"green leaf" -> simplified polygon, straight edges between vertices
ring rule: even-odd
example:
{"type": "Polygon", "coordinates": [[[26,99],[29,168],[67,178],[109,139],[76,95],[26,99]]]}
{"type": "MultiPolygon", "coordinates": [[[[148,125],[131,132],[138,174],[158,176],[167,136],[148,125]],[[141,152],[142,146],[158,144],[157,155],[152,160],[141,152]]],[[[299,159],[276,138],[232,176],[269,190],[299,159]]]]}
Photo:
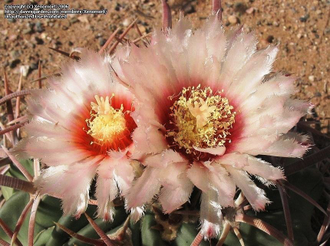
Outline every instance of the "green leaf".
{"type": "MultiPolygon", "coordinates": [[[[127,217],[127,215],[124,208],[123,207],[119,207],[115,209],[113,222],[107,222],[102,219],[96,219],[95,221],[98,226],[105,232],[106,232],[110,231],[118,226],[124,222],[127,217]]],[[[89,238],[98,239],[99,237],[92,226],[88,224],[76,233],[89,238]]],[[[64,245],[71,245],[69,246],[78,245],[85,245],[80,241],[75,238],[71,238],[67,244],[64,245]]]]}
{"type": "MultiPolygon", "coordinates": [[[[6,202],[0,210],[0,218],[7,224],[9,228],[13,231],[20,216],[27,203],[28,203],[30,198],[29,194],[19,191],[15,193],[14,193],[12,197],[7,201],[6,202]]],[[[20,241],[21,241],[23,245],[27,245],[28,224],[29,218],[29,214],[24,221],[20,231],[19,232],[18,237],[20,241]]],[[[0,229],[0,237],[7,241],[11,240],[7,236],[2,229],[0,229]]],[[[36,233],[37,233],[44,228],[39,227],[41,226],[36,225],[35,229],[36,233]]]]}
{"type": "MultiPolygon", "coordinates": [[[[316,241],[316,235],[311,226],[311,218],[315,207],[306,200],[288,189],[289,203],[295,240],[295,245],[304,246],[310,245],[312,243],[316,241]]],[[[323,190],[322,175],[316,168],[308,168],[288,177],[290,183],[303,191],[315,200],[318,201],[321,196],[323,190]]],[[[266,212],[261,212],[256,214],[254,211],[250,211],[248,215],[257,217],[271,225],[286,235],[287,235],[287,232],[284,214],[278,190],[272,189],[267,189],[267,196],[272,202],[272,204],[266,207],[266,212]]],[[[240,230],[246,246],[264,245],[281,246],[282,244],[272,237],[252,226],[242,223],[241,224],[239,230],[240,230]]],[[[225,245],[236,246],[240,245],[235,235],[231,232],[225,242],[225,245]]]]}
{"type": "MultiPolygon", "coordinates": [[[[182,225],[179,230],[176,238],[174,241],[174,245],[181,246],[190,246],[193,241],[197,235],[198,233],[198,229],[197,231],[198,225],[196,224],[186,223],[182,223],[182,225]]],[[[200,246],[208,246],[209,244],[208,242],[203,240],[200,244],[200,246]]]]}
{"type": "Polygon", "coordinates": [[[155,222],[154,214],[146,214],[142,219],[142,225],[141,229],[142,237],[142,245],[145,246],[156,246],[154,245],[160,246],[164,246],[169,245],[164,241],[163,241],[161,237],[161,233],[158,230],[151,228],[156,225],[156,220],[155,222]]]}
{"type": "Polygon", "coordinates": [[[131,229],[132,233],[132,234],[131,238],[134,246],[140,246],[141,244],[141,224],[139,219],[139,221],[135,223],[131,220],[130,223],[129,228],[131,229]]]}
{"type": "Polygon", "coordinates": [[[42,230],[39,234],[35,236],[34,241],[34,246],[42,246],[46,245],[46,244],[50,238],[53,230],[56,227],[54,226],[52,227],[47,228],[49,229],[42,230]]]}
{"type": "MultiPolygon", "coordinates": [[[[37,234],[41,231],[50,227],[54,226],[53,221],[57,221],[60,217],[62,213],[60,207],[60,202],[58,199],[47,196],[45,196],[40,202],[36,215],[35,234],[37,234]]],[[[14,193],[12,197],[6,202],[0,210],[0,217],[9,227],[13,231],[15,227],[19,217],[26,205],[29,201],[31,195],[21,191],[19,191],[14,193]]],[[[27,243],[28,227],[30,215],[30,210],[25,219],[18,235],[18,237],[25,246],[27,243]]],[[[0,228],[0,237],[5,239],[5,240],[9,241],[8,236],[0,228]]]]}
{"type": "MultiPolygon", "coordinates": [[[[23,175],[15,165],[11,164],[10,167],[10,168],[6,173],[7,176],[18,178],[24,180],[26,180],[25,176],[23,175]]],[[[1,186],[1,191],[6,201],[7,200],[17,191],[12,188],[4,186],[1,186]]],[[[20,163],[26,168],[29,173],[33,176],[33,161],[32,161],[28,159],[26,160],[20,160],[20,163]]]]}
{"type": "MultiPolygon", "coordinates": [[[[14,194],[15,190],[12,188],[5,186],[1,186],[1,190],[2,194],[4,197],[4,198],[6,201],[14,194]]],[[[12,176],[9,172],[8,170],[6,173],[7,176],[13,177],[12,176]]]]}
{"type": "MultiPolygon", "coordinates": [[[[76,219],[72,216],[63,216],[56,222],[58,223],[73,231],[77,232],[88,224],[88,222],[85,216],[83,215],[78,219],[76,219]]],[[[56,226],[53,231],[50,239],[49,240],[46,245],[49,246],[55,246],[62,245],[70,239],[70,237],[67,233],[62,230],[57,226],[56,226]]],[[[91,216],[96,212],[96,206],[88,206],[86,213],[91,216]]]]}
{"type": "MultiPolygon", "coordinates": [[[[13,232],[15,227],[15,226],[21,213],[26,205],[29,201],[29,194],[22,192],[17,192],[7,201],[5,203],[1,208],[0,211],[0,217],[13,232]]],[[[10,240],[9,238],[1,228],[0,229],[0,238],[2,238],[8,242],[10,240]]],[[[21,241],[21,239],[20,235],[23,234],[21,230],[19,234],[19,238],[21,241]]],[[[28,234],[23,232],[23,233],[26,238],[28,234]]],[[[24,244],[23,240],[21,242],[24,244]]]]}
{"type": "MultiPolygon", "coordinates": [[[[15,165],[11,164],[11,166],[9,170],[7,171],[12,175],[10,176],[15,177],[23,180],[27,180],[23,174],[21,172],[15,165]]],[[[25,159],[27,160],[19,160],[19,161],[32,176],[34,176],[33,163],[33,161],[29,159],[25,159]]]]}
{"type": "Polygon", "coordinates": [[[61,200],[50,196],[44,196],[41,200],[38,207],[36,219],[36,224],[40,225],[41,227],[46,228],[53,226],[54,226],[54,221],[58,221],[61,218],[62,214],[61,204],[61,200]]]}

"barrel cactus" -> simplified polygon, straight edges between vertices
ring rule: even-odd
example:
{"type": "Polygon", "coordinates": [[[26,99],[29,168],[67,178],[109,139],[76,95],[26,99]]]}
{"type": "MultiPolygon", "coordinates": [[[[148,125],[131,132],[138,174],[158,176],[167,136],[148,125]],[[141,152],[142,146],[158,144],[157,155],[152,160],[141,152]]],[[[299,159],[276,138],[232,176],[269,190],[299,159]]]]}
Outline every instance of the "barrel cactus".
{"type": "MultiPolygon", "coordinates": [[[[0,210],[0,245],[56,246],[61,245],[179,245],[309,245],[313,243],[324,246],[328,238],[326,232],[329,222],[329,211],[325,211],[326,199],[320,199],[324,188],[321,170],[327,170],[325,165],[314,165],[327,157],[329,141],[327,137],[298,121],[311,111],[311,104],[291,98],[295,88],[292,77],[270,73],[278,48],[272,47],[257,52],[255,36],[238,28],[225,33],[221,20],[221,0],[212,0],[212,12],[201,29],[193,30],[188,19],[182,17],[172,28],[171,11],[167,2],[163,0],[163,30],[155,30],[146,47],[130,44],[115,48],[119,43],[113,34],[99,52],[83,49],[67,55],[72,59],[62,67],[61,77],[49,78],[47,88],[9,93],[1,99],[1,103],[6,103],[9,121],[12,114],[12,98],[30,95],[27,101],[29,113],[1,131],[3,138],[2,153],[0,181],[2,198],[0,210]],[[315,225],[314,220],[325,217],[323,225],[315,225]],[[317,146],[320,151],[310,150],[311,146],[317,146]],[[111,41],[115,44],[106,52],[111,41]]],[[[125,35],[118,37],[123,40],[125,35]]]]}

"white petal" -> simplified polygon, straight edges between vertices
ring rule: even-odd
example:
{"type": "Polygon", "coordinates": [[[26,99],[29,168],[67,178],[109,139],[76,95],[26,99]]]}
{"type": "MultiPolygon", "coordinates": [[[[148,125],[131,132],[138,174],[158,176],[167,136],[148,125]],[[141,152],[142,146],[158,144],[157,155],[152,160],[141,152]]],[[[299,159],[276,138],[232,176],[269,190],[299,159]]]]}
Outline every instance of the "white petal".
{"type": "Polygon", "coordinates": [[[63,198],[62,199],[62,205],[64,214],[73,214],[78,216],[86,210],[88,204],[89,194],[89,189],[91,181],[94,177],[97,165],[95,165],[95,158],[87,162],[73,165],[69,166],[65,166],[49,167],[48,169],[44,170],[40,177],[34,182],[37,187],[42,194],[48,194],[63,198]]]}
{"type": "Polygon", "coordinates": [[[213,190],[209,190],[208,192],[203,192],[201,198],[200,216],[200,220],[202,225],[201,229],[201,233],[204,237],[206,239],[213,238],[217,236],[220,232],[220,227],[222,218],[221,207],[217,202],[219,198],[218,197],[217,193],[213,190]]]}
{"type": "Polygon", "coordinates": [[[255,92],[248,97],[247,99],[242,102],[241,106],[244,107],[246,104],[246,108],[250,109],[254,109],[259,107],[262,102],[272,96],[276,96],[285,95],[289,96],[294,93],[295,89],[294,81],[295,79],[291,77],[281,75],[277,75],[272,78],[268,81],[265,82],[261,84],[257,87],[255,92]]]}
{"type": "Polygon", "coordinates": [[[199,163],[195,162],[192,166],[187,172],[187,175],[194,185],[202,191],[207,193],[211,189],[217,192],[219,200],[215,201],[220,205],[224,207],[233,206],[234,197],[236,188],[227,171],[219,165],[215,163],[209,164],[211,163],[199,163]]]}
{"type": "Polygon", "coordinates": [[[265,135],[267,136],[257,136],[245,137],[237,139],[231,143],[231,151],[228,151],[228,153],[232,152],[247,153],[253,155],[257,155],[261,152],[269,147],[277,138],[277,136],[269,136],[265,135]]]}
{"type": "Polygon", "coordinates": [[[254,184],[248,176],[246,172],[241,170],[238,170],[229,166],[225,166],[225,167],[231,175],[233,180],[236,184],[241,190],[251,205],[253,209],[257,211],[262,210],[264,210],[266,205],[270,202],[269,201],[265,195],[265,192],[254,184]]]}
{"type": "Polygon", "coordinates": [[[133,183],[133,187],[131,188],[129,192],[126,196],[127,204],[128,208],[133,208],[142,206],[146,203],[151,201],[151,200],[154,196],[159,190],[161,186],[159,179],[159,178],[161,174],[161,169],[154,168],[150,167],[147,167],[144,171],[141,177],[140,177],[133,183]]]}
{"type": "Polygon", "coordinates": [[[161,179],[161,183],[163,187],[160,194],[159,200],[161,203],[163,208],[166,213],[170,213],[176,209],[180,208],[180,206],[184,204],[189,198],[194,186],[190,181],[186,175],[187,163],[183,162],[181,163],[174,163],[167,166],[162,172],[161,179]]]}
{"type": "Polygon", "coordinates": [[[131,208],[130,211],[130,217],[132,220],[132,221],[136,223],[143,215],[144,213],[144,208],[142,207],[134,207],[136,208],[131,208]]]}
{"type": "Polygon", "coordinates": [[[200,76],[204,73],[204,69],[205,59],[207,57],[207,53],[205,35],[202,31],[203,30],[197,30],[194,34],[189,40],[187,50],[193,51],[195,52],[187,52],[190,79],[194,79],[199,80],[203,78],[205,76],[200,76]]]}
{"type": "Polygon", "coordinates": [[[160,168],[164,168],[169,164],[179,162],[185,162],[186,160],[178,153],[173,150],[169,149],[165,150],[159,154],[150,156],[151,157],[147,157],[143,163],[144,165],[154,167],[160,168]]]}
{"type": "Polygon", "coordinates": [[[209,189],[209,185],[207,181],[208,171],[208,170],[202,163],[198,162],[194,162],[192,166],[187,170],[187,175],[188,177],[192,182],[195,186],[204,192],[207,192],[209,189]]]}
{"type": "Polygon", "coordinates": [[[114,179],[114,170],[117,164],[118,164],[117,160],[108,157],[102,160],[98,166],[97,171],[98,174],[96,186],[96,196],[98,203],[98,217],[102,218],[106,220],[113,220],[113,206],[112,202],[118,195],[119,191],[116,183],[114,179]]]}
{"type": "Polygon", "coordinates": [[[119,160],[119,164],[115,167],[114,174],[115,179],[117,183],[122,194],[123,195],[127,194],[128,190],[131,188],[134,177],[134,171],[131,165],[130,166],[130,161],[126,158],[122,158],[119,160]]]}
{"type": "Polygon", "coordinates": [[[233,153],[231,153],[224,156],[224,157],[217,160],[220,164],[230,165],[238,169],[242,169],[250,173],[250,174],[257,175],[265,179],[274,181],[280,179],[285,179],[284,174],[282,169],[273,166],[269,163],[258,158],[245,154],[233,153]]]}
{"type": "Polygon", "coordinates": [[[225,88],[228,88],[233,81],[233,77],[241,70],[244,65],[255,51],[256,47],[256,40],[253,34],[240,33],[232,42],[226,55],[221,72],[220,81],[222,81],[225,88]]]}
{"type": "Polygon", "coordinates": [[[15,148],[14,152],[22,152],[18,155],[23,156],[38,158],[43,162],[50,166],[67,165],[82,161],[90,156],[89,152],[78,148],[65,141],[58,139],[52,139],[45,137],[33,137],[22,140],[15,148]]]}
{"type": "Polygon", "coordinates": [[[222,167],[222,166],[215,163],[211,163],[213,164],[209,166],[210,173],[209,171],[208,179],[210,184],[210,187],[216,191],[218,195],[218,200],[217,202],[223,207],[235,206],[234,205],[234,198],[236,191],[236,186],[231,178],[225,168],[222,167]]]}
{"type": "Polygon", "coordinates": [[[96,196],[98,204],[98,217],[103,218],[103,219],[108,221],[113,219],[114,207],[113,203],[112,202],[116,197],[118,193],[118,191],[116,183],[113,178],[108,178],[108,179],[101,177],[103,176],[98,176],[96,190],[96,196]]]}
{"type": "Polygon", "coordinates": [[[219,155],[219,156],[223,155],[226,151],[226,147],[209,148],[202,148],[194,147],[194,149],[201,152],[208,153],[214,155],[219,155]]]}
{"type": "Polygon", "coordinates": [[[281,136],[278,140],[274,142],[271,146],[264,150],[259,152],[258,154],[269,155],[273,156],[288,157],[294,158],[295,157],[301,158],[309,148],[309,145],[305,145],[297,142],[295,138],[294,138],[291,133],[289,136],[285,135],[281,136]]]}
{"type": "Polygon", "coordinates": [[[141,124],[140,126],[135,129],[132,135],[132,138],[134,142],[135,148],[132,159],[133,158],[138,158],[144,155],[149,153],[154,154],[160,153],[165,149],[167,149],[167,144],[166,140],[164,136],[158,129],[158,128],[151,126],[146,126],[141,124]]]}
{"type": "Polygon", "coordinates": [[[235,100],[240,101],[248,97],[251,93],[255,91],[257,86],[262,82],[263,77],[271,71],[271,67],[275,59],[278,49],[275,47],[270,47],[254,54],[234,78],[232,83],[226,94],[228,96],[231,98],[235,98],[235,100]]]}

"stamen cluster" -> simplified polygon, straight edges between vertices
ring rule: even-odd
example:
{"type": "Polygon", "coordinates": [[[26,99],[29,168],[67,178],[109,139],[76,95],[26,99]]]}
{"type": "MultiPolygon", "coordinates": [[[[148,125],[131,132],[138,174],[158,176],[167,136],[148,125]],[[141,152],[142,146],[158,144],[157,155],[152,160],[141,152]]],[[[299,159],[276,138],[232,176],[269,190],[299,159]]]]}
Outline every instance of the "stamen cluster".
{"type": "Polygon", "coordinates": [[[87,119],[86,122],[89,129],[87,133],[92,136],[94,140],[91,144],[95,143],[101,145],[108,144],[106,143],[113,142],[126,128],[126,122],[123,111],[123,104],[120,109],[114,109],[111,105],[111,99],[114,95],[110,99],[107,95],[105,99],[96,95],[95,97],[96,103],[91,101],[91,113],[90,111],[91,118],[87,119]]]}
{"type": "MultiPolygon", "coordinates": [[[[180,149],[184,149],[186,154],[196,153],[196,149],[201,148],[211,148],[222,147],[228,142],[230,142],[230,130],[235,122],[235,117],[236,113],[226,97],[222,97],[219,92],[214,93],[210,87],[201,88],[199,84],[197,87],[193,87],[183,88],[178,99],[173,104],[170,108],[170,124],[167,128],[166,136],[174,141],[172,142],[180,149]]],[[[168,99],[172,100],[175,98],[171,97],[168,99]]]]}

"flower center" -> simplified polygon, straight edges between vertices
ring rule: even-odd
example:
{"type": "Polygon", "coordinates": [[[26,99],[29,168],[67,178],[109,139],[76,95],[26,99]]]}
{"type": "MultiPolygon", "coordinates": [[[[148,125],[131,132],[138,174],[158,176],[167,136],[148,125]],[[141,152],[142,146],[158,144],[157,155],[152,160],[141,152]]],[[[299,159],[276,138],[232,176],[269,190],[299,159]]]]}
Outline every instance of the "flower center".
{"type": "Polygon", "coordinates": [[[123,106],[119,109],[114,109],[111,105],[110,100],[114,95],[109,99],[108,95],[105,99],[96,95],[95,97],[96,103],[91,101],[91,109],[90,116],[92,117],[86,120],[88,128],[90,129],[86,132],[91,136],[92,136],[94,140],[91,144],[95,143],[101,145],[107,144],[115,141],[126,129],[126,122],[125,117],[123,111],[123,106]]]}
{"type": "MultiPolygon", "coordinates": [[[[173,144],[181,150],[184,150],[186,154],[192,154],[196,157],[200,155],[200,151],[195,150],[201,148],[210,148],[223,147],[228,141],[230,144],[230,130],[235,122],[235,118],[236,112],[233,112],[233,106],[230,105],[227,98],[223,97],[218,93],[213,93],[211,88],[206,86],[203,90],[199,84],[197,87],[193,87],[183,88],[178,98],[170,108],[170,123],[167,131],[166,136],[171,139],[173,144]]],[[[173,100],[172,96],[169,100],[173,100]]]]}

